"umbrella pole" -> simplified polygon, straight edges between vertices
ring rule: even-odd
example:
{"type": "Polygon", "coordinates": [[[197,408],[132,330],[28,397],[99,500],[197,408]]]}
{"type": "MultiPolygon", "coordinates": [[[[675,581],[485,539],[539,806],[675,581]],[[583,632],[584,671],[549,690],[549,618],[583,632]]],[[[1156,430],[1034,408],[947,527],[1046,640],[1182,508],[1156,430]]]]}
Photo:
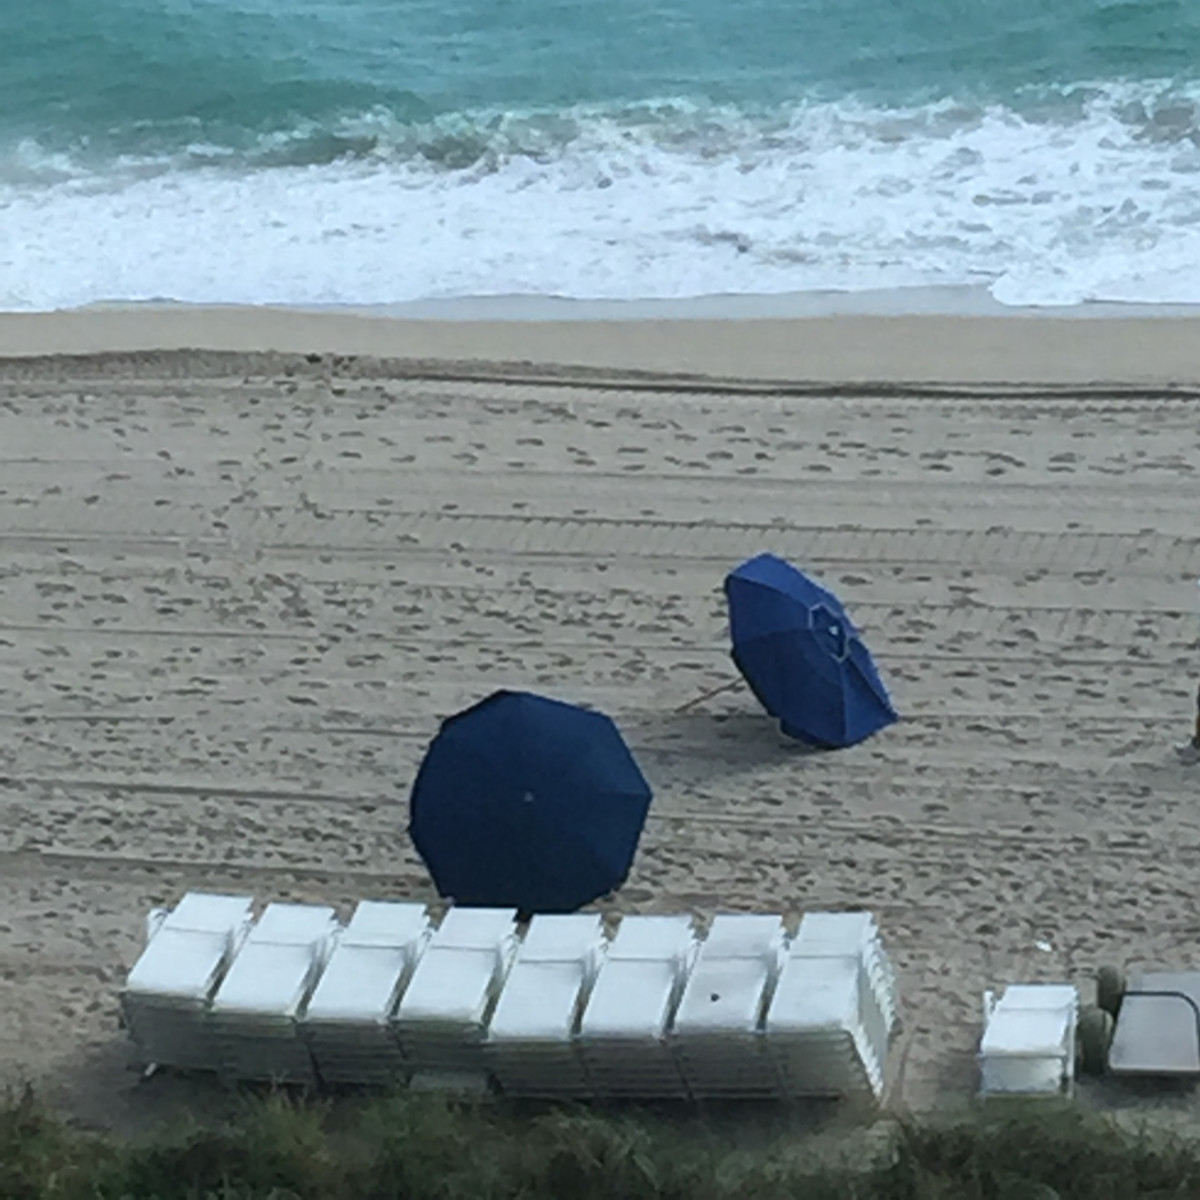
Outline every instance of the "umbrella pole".
{"type": "Polygon", "coordinates": [[[675,712],[680,714],[709,699],[740,686],[742,680],[736,679],[708,691],[696,697],[677,708],[675,712]]]}
{"type": "MultiPolygon", "coordinates": [[[[1200,752],[1200,689],[1198,689],[1196,698],[1197,706],[1193,736],[1191,742],[1191,750],[1200,752]]],[[[1200,588],[1200,577],[1196,581],[1197,588],[1200,588]]]]}

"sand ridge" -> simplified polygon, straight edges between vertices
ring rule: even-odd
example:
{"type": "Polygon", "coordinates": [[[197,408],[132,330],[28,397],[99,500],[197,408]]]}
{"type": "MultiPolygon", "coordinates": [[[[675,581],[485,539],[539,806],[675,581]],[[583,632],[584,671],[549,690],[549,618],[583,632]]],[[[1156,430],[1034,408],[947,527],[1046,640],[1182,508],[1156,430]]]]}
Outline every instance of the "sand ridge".
{"type": "Polygon", "coordinates": [[[619,911],[875,909],[900,968],[906,1024],[898,1099],[917,1106],[971,1087],[981,988],[1008,980],[1082,978],[1102,960],[1198,966],[1200,850],[1197,780],[1171,753],[1190,727],[1200,631],[1197,403],[1185,395],[798,395],[629,390],[607,384],[394,378],[381,369],[275,357],[226,359],[163,355],[113,367],[88,360],[0,365],[0,806],[0,1060],[6,1083],[29,1077],[69,1104],[134,1093],[116,1017],[116,988],[137,953],[145,910],[194,886],[349,905],[362,895],[434,897],[405,834],[407,788],[439,718],[503,685],[603,706],[618,720],[656,792],[634,873],[615,905],[619,911]],[[778,734],[743,687],[678,711],[731,679],[721,582],[730,565],[766,548],[812,569],[843,597],[875,652],[905,720],[864,745],[835,754],[807,755],[778,734]]]}
{"type": "MultiPolygon", "coordinates": [[[[1195,307],[1154,316],[1124,305],[1094,305],[1075,310],[962,310],[960,297],[945,311],[913,312],[911,295],[901,289],[881,311],[792,313],[794,298],[778,297],[779,311],[736,318],[738,297],[713,297],[701,316],[686,304],[656,309],[674,315],[559,318],[497,319],[497,313],[520,310],[517,301],[452,301],[460,318],[438,319],[347,309],[320,311],[259,307],[140,304],[40,313],[0,313],[0,359],[54,356],[138,355],[141,362],[179,362],[179,347],[203,353],[347,356],[422,364],[438,373],[472,371],[478,378],[493,378],[500,366],[508,376],[588,371],[618,376],[675,375],[699,380],[770,381],[780,385],[821,383],[836,388],[869,383],[886,388],[916,384],[993,385],[1003,391],[1015,385],[1156,388],[1200,386],[1200,318],[1195,307]]],[[[569,302],[567,312],[588,314],[592,305],[569,302]]],[[[619,305],[617,314],[639,312],[638,305],[619,305]]]]}

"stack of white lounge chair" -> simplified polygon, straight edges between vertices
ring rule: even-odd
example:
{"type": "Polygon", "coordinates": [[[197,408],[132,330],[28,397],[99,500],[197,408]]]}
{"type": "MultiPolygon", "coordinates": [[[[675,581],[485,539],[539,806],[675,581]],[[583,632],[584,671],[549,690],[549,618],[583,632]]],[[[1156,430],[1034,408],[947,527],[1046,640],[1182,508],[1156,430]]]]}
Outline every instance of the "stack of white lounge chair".
{"type": "Polygon", "coordinates": [[[1059,1095],[1074,1089],[1076,1028],[1078,1015],[1078,991],[1071,985],[1009,985],[998,999],[990,990],[984,997],[985,1026],[978,1053],[982,1094],[1059,1095]]]}
{"type": "Polygon", "coordinates": [[[252,924],[252,901],[250,897],[187,893],[172,911],[156,909],[148,916],[146,947],[130,972],[121,994],[122,1016],[143,1063],[150,1068],[160,1064],[183,1070],[210,1070],[215,1063],[208,1019],[210,1002],[252,924]]]}
{"type": "Polygon", "coordinates": [[[670,1024],[698,949],[689,916],[640,916],[625,916],[600,968],[581,1023],[579,1041],[593,1094],[600,1097],[687,1098],[688,1091],[668,1040],[670,1024]]]}
{"type": "Polygon", "coordinates": [[[362,901],[341,935],[302,1016],[301,1029],[310,1047],[318,1076],[323,1083],[391,1087],[407,1082],[408,1069],[392,1024],[400,997],[430,939],[432,925],[425,904],[362,901]]]}
{"type": "MultiPolygon", "coordinates": [[[[450,908],[436,929],[422,904],[362,901],[344,930],[326,905],[271,904],[255,924],[250,898],[189,893],[172,912],[154,910],[147,923],[147,943],[121,992],[122,1015],[144,1064],[217,1071],[241,1080],[484,1090],[494,1085],[510,1095],[552,1098],[786,1098],[813,1096],[882,1097],[889,1046],[898,1024],[895,978],[870,913],[808,913],[790,941],[780,915],[721,914],[699,941],[688,916],[626,916],[609,942],[599,914],[535,915],[522,940],[513,910],[450,908]]],[[[989,1026],[980,1050],[984,1090],[1045,1090],[1073,1066],[1075,1000],[1053,989],[1012,988],[988,1009],[989,1026]]]]}
{"type": "Polygon", "coordinates": [[[889,1045],[898,1021],[894,975],[870,913],[806,913],[792,942],[769,1010],[766,1027],[768,1042],[786,1096],[846,1096],[877,1100],[882,1096],[889,1045]]]}
{"type": "Polygon", "coordinates": [[[577,1040],[581,1016],[607,947],[602,918],[597,914],[535,915],[521,944],[490,1023],[487,1046],[491,1070],[501,1090],[508,1095],[547,1098],[587,1097],[590,1087],[577,1040]]]}
{"type": "Polygon", "coordinates": [[[865,975],[867,1009],[871,1024],[871,1035],[877,1044],[883,1044],[900,1028],[895,971],[882,943],[882,938],[873,914],[861,912],[820,912],[805,914],[789,949],[789,957],[818,956],[842,953],[857,947],[865,975]]]}
{"type": "Polygon", "coordinates": [[[688,1090],[693,1098],[769,1098],[781,1095],[780,1077],[765,1044],[765,1013],[778,978],[786,948],[786,932],[780,915],[722,914],[714,918],[688,980],[674,1020],[672,1043],[688,1090]]]}
{"type": "Polygon", "coordinates": [[[397,1009],[395,1027],[416,1088],[442,1088],[461,1091],[486,1091],[490,1080],[484,1046],[489,1019],[507,977],[517,948],[516,912],[512,910],[477,908],[451,908],[431,937],[397,1009]]]}
{"type": "Polygon", "coordinates": [[[246,937],[213,1000],[209,1018],[221,1072],[234,1079],[311,1084],[316,1082],[311,1055],[299,1032],[298,1019],[332,951],[340,928],[333,909],[329,906],[271,903],[246,937]]]}

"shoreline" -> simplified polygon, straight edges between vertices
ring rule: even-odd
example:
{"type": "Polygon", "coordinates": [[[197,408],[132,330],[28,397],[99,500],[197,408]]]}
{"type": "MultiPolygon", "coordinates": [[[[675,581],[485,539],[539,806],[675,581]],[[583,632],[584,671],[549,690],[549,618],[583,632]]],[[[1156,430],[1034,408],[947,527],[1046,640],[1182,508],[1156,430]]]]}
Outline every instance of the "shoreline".
{"type": "Polygon", "coordinates": [[[1067,305],[1008,305],[995,300],[986,286],[947,285],[846,291],[832,290],[750,293],[719,293],[671,298],[606,299],[521,293],[427,298],[383,304],[199,304],[181,301],[106,301],[58,311],[139,311],[149,309],[237,308],[414,320],[527,322],[532,321],[576,322],[580,321],[797,319],[802,318],[859,316],[890,317],[920,316],[1017,318],[1042,317],[1083,320],[1200,316],[1200,304],[1098,301],[1067,305]]]}
{"type": "Polygon", "coordinates": [[[646,375],[752,383],[895,385],[1166,387],[1200,385],[1200,309],[1165,309],[1149,315],[1121,306],[1085,306],[1078,311],[990,309],[975,295],[965,307],[953,307],[951,295],[924,295],[921,309],[889,310],[894,293],[837,297],[844,309],[823,312],[814,297],[792,301],[790,314],[779,297],[717,297],[691,302],[633,302],[617,304],[497,298],[372,309],[323,309],[157,304],[111,305],[53,312],[0,314],[0,360],[196,351],[244,354],[323,354],[397,360],[413,365],[452,364],[481,373],[512,373],[513,367],[601,372],[619,378],[646,375]]]}

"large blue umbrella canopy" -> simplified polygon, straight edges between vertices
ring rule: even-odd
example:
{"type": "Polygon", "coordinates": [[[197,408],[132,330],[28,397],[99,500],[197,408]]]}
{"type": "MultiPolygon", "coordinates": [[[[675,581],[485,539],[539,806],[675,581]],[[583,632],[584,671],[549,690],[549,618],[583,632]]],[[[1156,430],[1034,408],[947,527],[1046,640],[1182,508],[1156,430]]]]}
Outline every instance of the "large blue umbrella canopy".
{"type": "Polygon", "coordinates": [[[461,905],[512,907],[527,912],[571,912],[622,885],[630,869],[651,800],[651,790],[612,719],[603,714],[526,692],[500,691],[445,721],[428,749],[412,789],[409,832],[441,895],[461,905]]]}
{"type": "Polygon", "coordinates": [[[734,662],[765,709],[779,720],[784,734],[812,743],[832,747],[852,746],[898,718],[871,656],[837,597],[786,561],[764,553],[735,568],[725,579],[734,662]]]}

